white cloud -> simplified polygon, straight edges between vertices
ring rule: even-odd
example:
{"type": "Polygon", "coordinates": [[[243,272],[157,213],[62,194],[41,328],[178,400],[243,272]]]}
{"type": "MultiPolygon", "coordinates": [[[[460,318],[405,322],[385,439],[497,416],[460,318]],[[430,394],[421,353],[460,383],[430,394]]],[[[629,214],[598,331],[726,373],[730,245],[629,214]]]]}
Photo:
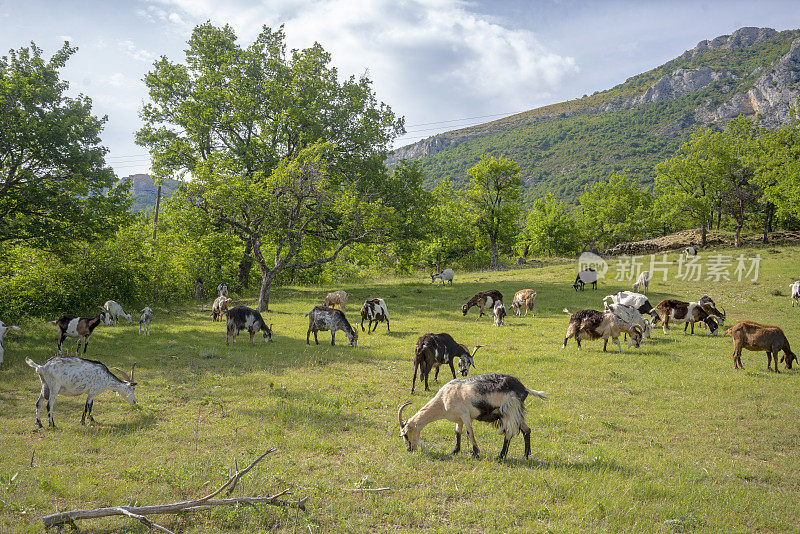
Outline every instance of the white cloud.
{"type": "Polygon", "coordinates": [[[106,75],[101,75],[96,78],[99,84],[108,86],[113,87],[123,87],[127,86],[131,84],[130,80],[121,72],[117,72],[112,74],[106,75]]]}
{"type": "Polygon", "coordinates": [[[138,61],[147,62],[151,62],[155,57],[153,54],[144,49],[138,48],[134,42],[130,40],[119,40],[117,43],[120,48],[130,57],[138,61]]]}
{"type": "Polygon", "coordinates": [[[72,42],[73,40],[72,36],[68,35],[60,35],[56,37],[61,41],[67,41],[72,42]]]}

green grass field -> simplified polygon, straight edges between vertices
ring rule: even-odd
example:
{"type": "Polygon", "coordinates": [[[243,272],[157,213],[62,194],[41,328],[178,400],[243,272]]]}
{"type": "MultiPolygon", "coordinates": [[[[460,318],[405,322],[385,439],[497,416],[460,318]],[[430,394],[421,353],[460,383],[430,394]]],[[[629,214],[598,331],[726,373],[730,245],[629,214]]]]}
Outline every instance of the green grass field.
{"type": "MultiPolygon", "coordinates": [[[[64,510],[116,505],[165,503],[202,496],[226,480],[236,459],[241,467],[270,446],[280,449],[243,478],[234,495],[270,495],[291,486],[294,497],[308,497],[306,513],[274,507],[221,508],[152,519],[177,532],[363,532],[386,531],[486,532],[683,532],[800,532],[800,378],[797,371],[766,372],[766,353],[743,353],[744,371],[733,370],[731,337],[711,337],[704,328],[691,337],[675,326],[666,337],[659,328],[638,348],[621,355],[613,345],[603,354],[601,341],[587,341],[579,352],[573,339],[561,350],[568,319],[561,309],[601,308],[601,297],[631,284],[614,280],[614,264],[598,290],[573,291],[575,261],[564,261],[494,273],[457,273],[454,287],[436,288],[422,278],[342,286],[352,294],[347,313],[353,322],[365,297],[385,298],[392,319],[390,335],[383,323],[372,336],[361,332],[357,348],[348,347],[341,331],[333,348],[328,333],[320,333],[320,346],[306,346],[307,313],[331,288],[279,288],[264,319],[274,324],[275,343],[250,347],[245,334],[236,346],[225,347],[225,323],[211,323],[206,305],[157,310],[150,338],[138,337],[136,325],[100,327],[91,338],[88,356],[125,369],[137,362],[137,406],[107,392],[94,401],[94,425],[79,425],[84,399],[59,396],[55,410],[56,430],[37,430],[33,415],[40,381],[24,361],[27,355],[40,364],[55,353],[55,327],[31,324],[5,338],[5,361],[0,368],[0,532],[42,532],[42,516],[64,510]],[[532,456],[524,461],[522,436],[513,439],[507,461],[495,460],[503,441],[489,424],[475,423],[481,457],[453,456],[454,424],[440,420],[423,431],[423,451],[407,453],[398,434],[397,407],[409,399],[418,410],[449,377],[445,367],[429,393],[420,388],[410,396],[413,344],[422,333],[447,331],[465,345],[488,344],[476,356],[477,373],[496,371],[515,375],[529,388],[547,391],[548,401],[529,397],[527,421],[532,430],[532,456]],[[494,328],[489,318],[463,317],[459,307],[478,290],[499,288],[509,306],[514,291],[529,287],[537,291],[537,317],[508,317],[506,327],[494,328]],[[391,491],[358,494],[345,489],[389,487],[391,491]]],[[[799,246],[719,251],[725,254],[762,255],[759,281],[687,282],[673,279],[651,282],[651,303],[670,297],[694,300],[709,293],[728,314],[725,328],[744,318],[783,327],[796,353],[800,348],[800,308],[791,308],[788,284],[800,277],[799,246]]],[[[132,519],[115,517],[78,522],[83,532],[144,532],[148,529],[132,519]]],[[[253,298],[236,301],[253,306],[253,298]]]]}

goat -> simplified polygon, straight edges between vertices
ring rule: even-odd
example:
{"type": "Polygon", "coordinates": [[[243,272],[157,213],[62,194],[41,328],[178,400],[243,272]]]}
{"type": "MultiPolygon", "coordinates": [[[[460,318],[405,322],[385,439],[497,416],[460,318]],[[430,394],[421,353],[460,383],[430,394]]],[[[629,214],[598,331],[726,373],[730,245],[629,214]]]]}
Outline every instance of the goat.
{"type": "Polygon", "coordinates": [[[536,292],[531,289],[524,289],[515,293],[511,306],[517,316],[521,315],[521,309],[525,307],[525,316],[527,316],[528,312],[532,310],[534,318],[536,314],[535,305],[536,292]]]}
{"type": "Polygon", "coordinates": [[[132,379],[135,365],[131,367],[131,376],[126,376],[122,370],[117,369],[123,376],[125,380],[121,380],[110,371],[106,365],[98,361],[69,356],[58,356],[50,359],[40,366],[27,357],[25,362],[35,370],[41,381],[41,392],[36,404],[36,424],[41,428],[40,412],[43,401],[47,400],[49,426],[55,428],[53,413],[56,398],[59,393],[69,396],[87,395],[81,422],[83,426],[88,415],[90,421],[95,421],[91,415],[94,397],[109,389],[124,397],[130,404],[136,404],[135,389],[136,382],[132,379]]]}
{"type": "Polygon", "coordinates": [[[504,325],[504,320],[507,314],[506,309],[501,299],[495,302],[493,309],[494,326],[499,326],[504,325]]]}
{"type": "Polygon", "coordinates": [[[132,322],[132,316],[126,313],[120,304],[112,300],[109,300],[104,303],[103,307],[109,314],[112,321],[115,325],[118,324],[118,320],[120,316],[123,317],[130,323],[132,322]]]}
{"type": "Polygon", "coordinates": [[[267,326],[260,313],[257,311],[245,306],[237,306],[227,311],[227,316],[226,327],[227,331],[226,338],[226,345],[229,345],[229,337],[232,336],[234,346],[236,343],[236,337],[241,330],[247,330],[249,334],[251,347],[254,345],[254,334],[262,330],[265,343],[272,341],[273,336],[272,325],[267,326]]]}
{"type": "Polygon", "coordinates": [[[498,290],[491,290],[478,293],[462,306],[462,312],[465,317],[472,306],[476,306],[480,309],[479,318],[484,315],[484,309],[493,309],[494,303],[497,301],[503,301],[503,296],[498,290]]]}
{"type": "Polygon", "coordinates": [[[782,329],[776,326],[763,325],[749,321],[741,321],[725,331],[724,335],[730,334],[733,340],[734,347],[733,358],[735,369],[739,368],[744,369],[741,360],[741,352],[743,348],[752,351],[766,351],[768,359],[767,369],[770,370],[770,362],[774,359],[774,371],[778,373],[778,352],[783,351],[785,355],[781,357],[781,362],[785,361],[786,369],[791,369],[793,361],[797,360],[797,356],[791,351],[789,343],[782,329]]]}
{"type": "MultiPolygon", "coordinates": [[[[722,327],[726,317],[724,309],[720,312],[715,306],[714,301],[707,295],[701,298],[697,303],[701,306],[704,311],[716,321],[719,321],[718,327],[722,327]]],[[[690,324],[692,325],[692,334],[693,332],[694,320],[687,320],[684,327],[684,332],[686,332],[690,324]]],[[[705,323],[701,321],[699,325],[704,325],[705,323]]]]}
{"type": "Polygon", "coordinates": [[[718,328],[724,323],[725,316],[723,310],[720,324],[718,324],[706,310],[697,302],[690,303],[671,299],[665,299],[655,307],[663,324],[663,333],[667,334],[668,325],[670,320],[677,322],[687,322],[692,324],[691,333],[694,334],[694,323],[702,321],[708,326],[712,335],[717,335],[718,328]]]}
{"type": "Polygon", "coordinates": [[[20,329],[18,326],[9,326],[5,325],[1,320],[0,322],[0,364],[2,364],[4,357],[4,350],[2,346],[2,343],[7,332],[12,331],[10,330],[17,331],[20,329]]]}
{"type": "Polygon", "coordinates": [[[576,277],[573,287],[578,292],[579,287],[582,292],[584,289],[584,285],[591,283],[593,289],[597,289],[597,273],[594,268],[590,267],[590,268],[580,271],[576,277]]]}
{"type": "Polygon", "coordinates": [[[453,283],[454,273],[452,269],[448,268],[436,274],[431,274],[431,282],[432,284],[436,279],[440,280],[436,287],[443,285],[449,280],[451,287],[453,283]]]}
{"type": "MultiPolygon", "coordinates": [[[[605,311],[609,311],[627,322],[641,327],[643,334],[643,338],[649,339],[651,336],[651,326],[649,321],[637,310],[633,307],[621,304],[605,304],[605,311]]],[[[625,333],[625,339],[627,339],[627,333],[625,333]]]]}
{"type": "Polygon", "coordinates": [[[643,288],[645,294],[647,294],[649,286],[649,282],[651,278],[649,271],[642,271],[639,275],[636,282],[633,285],[633,291],[638,293],[639,288],[643,288]]]}
{"type": "Polygon", "coordinates": [[[456,342],[449,334],[445,333],[436,334],[428,333],[420,337],[415,345],[414,364],[411,393],[414,393],[418,367],[420,371],[420,381],[425,381],[425,390],[429,391],[428,380],[430,370],[435,369],[435,380],[438,380],[439,366],[445,364],[449,364],[454,380],[456,376],[453,361],[455,357],[459,357],[459,373],[466,377],[470,366],[474,367],[474,356],[478,349],[485,345],[476,345],[471,354],[465,346],[456,342]]]}
{"type": "Polygon", "coordinates": [[[564,308],[564,312],[570,314],[569,322],[562,349],[566,348],[567,340],[574,335],[579,349],[581,349],[581,339],[593,340],[603,338],[604,342],[603,352],[607,352],[607,345],[609,337],[616,342],[621,353],[624,352],[618,339],[619,333],[624,332],[631,336],[628,346],[632,344],[638,348],[642,338],[642,331],[641,327],[629,323],[611,312],[604,312],[588,309],[578,311],[573,314],[564,308]]]}
{"type": "Polygon", "coordinates": [[[443,386],[427,404],[405,422],[402,417],[404,408],[412,403],[408,402],[401,405],[398,411],[400,434],[408,451],[415,451],[421,444],[421,432],[427,424],[440,419],[446,419],[456,423],[456,444],[452,454],[460,453],[461,431],[465,430],[472,443],[472,456],[476,457],[480,453],[470,421],[475,420],[491,423],[505,439],[498,460],[506,457],[511,439],[521,431],[524,438],[526,460],[530,454],[530,429],[526,423],[524,403],[529,394],[546,400],[545,392],[528,389],[515,377],[503,374],[489,373],[468,378],[452,380],[443,386]]]}
{"type": "Polygon", "coordinates": [[[364,330],[363,323],[365,319],[369,321],[367,331],[368,334],[377,329],[379,322],[385,321],[387,324],[387,332],[390,332],[389,323],[388,309],[384,300],[379,298],[370,300],[366,300],[362,306],[360,311],[361,315],[361,321],[360,325],[363,332],[364,330]],[[372,327],[373,321],[375,323],[374,330],[372,327]]]}
{"type": "Polygon", "coordinates": [[[97,316],[89,318],[78,317],[70,314],[63,314],[59,319],[52,321],[48,321],[47,324],[53,324],[57,326],[58,332],[58,350],[59,354],[63,353],[62,348],[63,340],[67,337],[78,338],[76,353],[80,350],[81,341],[84,341],[84,349],[83,353],[85,354],[88,347],[88,341],[93,331],[101,322],[106,326],[110,326],[111,322],[111,318],[109,314],[105,309],[99,307],[102,311],[97,316]]]}
{"type": "Polygon", "coordinates": [[[219,321],[222,315],[228,311],[230,304],[233,300],[225,296],[218,296],[212,305],[212,314],[211,312],[212,321],[219,321]]]}
{"type": "Polygon", "coordinates": [[[340,290],[327,294],[324,300],[324,306],[332,308],[337,305],[337,304],[341,306],[342,311],[345,311],[346,307],[347,300],[350,295],[343,290],[340,290]]]}
{"type": "Polygon", "coordinates": [[[620,291],[612,295],[608,295],[603,298],[604,303],[609,300],[616,304],[620,304],[634,308],[641,314],[649,313],[655,322],[660,318],[659,317],[656,311],[650,303],[648,298],[644,295],[637,293],[626,291],[620,291]]]}
{"type": "Polygon", "coordinates": [[[317,336],[317,331],[330,331],[332,336],[331,341],[331,345],[335,345],[335,334],[337,330],[342,330],[348,338],[350,346],[357,346],[358,332],[349,323],[343,311],[323,306],[315,306],[309,313],[305,314],[309,319],[309,325],[307,333],[307,344],[310,344],[309,339],[313,331],[315,338],[315,344],[319,344],[317,336]]]}
{"type": "Polygon", "coordinates": [[[697,256],[698,252],[697,248],[693,246],[690,246],[686,248],[685,247],[684,252],[685,253],[687,260],[690,256],[692,257],[697,256]]]}
{"type": "Polygon", "coordinates": [[[144,327],[145,335],[150,336],[150,327],[153,316],[153,312],[149,306],[146,306],[141,312],[139,323],[139,334],[141,334],[144,327]]]}
{"type": "Polygon", "coordinates": [[[800,280],[790,285],[791,290],[792,306],[793,308],[796,304],[800,305],[800,280]]]}
{"type": "Polygon", "coordinates": [[[225,282],[221,282],[217,287],[218,297],[228,297],[229,295],[229,290],[228,286],[225,282]]]}

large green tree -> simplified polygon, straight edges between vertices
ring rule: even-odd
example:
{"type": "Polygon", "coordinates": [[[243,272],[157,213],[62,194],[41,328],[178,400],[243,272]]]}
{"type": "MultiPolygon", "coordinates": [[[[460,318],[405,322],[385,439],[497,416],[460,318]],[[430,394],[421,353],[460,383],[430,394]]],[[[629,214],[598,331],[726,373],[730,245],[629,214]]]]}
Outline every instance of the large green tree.
{"type": "Polygon", "coordinates": [[[351,243],[388,239],[410,213],[406,209],[410,196],[397,188],[383,164],[391,140],[403,131],[403,124],[386,105],[378,102],[366,76],[339,81],[336,69],[330,66],[330,56],[319,44],[286,54],[284,30],[264,27],[251,46],[241,46],[230,26],[216,27],[208,23],[196,27],[188,43],[185,65],[162,57],[145,77],[151,100],[141,111],[146,125],[137,133],[137,142],[150,148],[155,173],[160,176],[190,173],[189,197],[196,206],[236,232],[259,267],[262,280],[258,308],[267,309],[273,279],[284,269],[308,269],[333,260],[351,243]],[[310,261],[303,251],[318,251],[310,261]]]}
{"type": "Polygon", "coordinates": [[[498,243],[512,242],[518,231],[519,203],[520,187],[522,183],[519,173],[519,164],[504,157],[484,156],[481,161],[468,170],[468,174],[471,178],[470,188],[466,191],[466,201],[473,211],[478,229],[488,240],[491,251],[491,268],[497,269],[499,265],[498,256],[498,243]]]}
{"type": "Polygon", "coordinates": [[[48,60],[42,57],[42,50],[32,43],[30,47],[12,50],[0,59],[0,242],[19,243],[50,248],[76,240],[89,240],[113,232],[124,218],[130,201],[126,184],[117,186],[112,169],[106,166],[104,159],[107,149],[100,145],[100,134],[107,119],[91,115],[91,99],[82,95],[73,98],[65,95],[69,84],[60,78],[60,71],[76,49],[66,43],[48,60]]]}
{"type": "Polygon", "coordinates": [[[578,249],[578,232],[576,232],[576,221],[566,210],[562,203],[550,193],[534,202],[528,215],[523,233],[523,243],[532,247],[535,252],[548,255],[560,255],[565,256],[574,252],[578,249]]]}

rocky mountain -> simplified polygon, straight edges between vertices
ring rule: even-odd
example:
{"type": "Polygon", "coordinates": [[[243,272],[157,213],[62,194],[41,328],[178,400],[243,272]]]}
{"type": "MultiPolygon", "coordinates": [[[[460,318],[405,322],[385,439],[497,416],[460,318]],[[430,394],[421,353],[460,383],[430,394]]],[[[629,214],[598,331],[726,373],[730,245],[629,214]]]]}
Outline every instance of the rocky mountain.
{"type": "Polygon", "coordinates": [[[729,119],[741,115],[757,116],[766,127],[776,127],[796,116],[800,94],[800,30],[778,32],[773,29],[745,27],[727,35],[703,41],[670,62],[638,75],[611,89],[578,99],[543,107],[484,124],[440,134],[393,151],[390,164],[402,159],[420,160],[430,185],[445,178],[461,185],[467,181],[466,170],[477,162],[483,154],[502,154],[520,163],[529,201],[549,191],[572,201],[582,192],[584,185],[617,173],[624,173],[644,183],[652,182],[652,166],[667,157],[680,145],[693,125],[723,126],[729,119]]]}
{"type": "MultiPolygon", "coordinates": [[[[136,174],[119,179],[122,182],[126,181],[131,182],[131,192],[134,198],[131,207],[131,211],[136,212],[143,211],[149,207],[154,207],[156,203],[157,193],[157,186],[151,176],[147,174],[136,174]]],[[[170,197],[181,183],[175,180],[165,179],[162,185],[162,200],[170,197]]]]}

